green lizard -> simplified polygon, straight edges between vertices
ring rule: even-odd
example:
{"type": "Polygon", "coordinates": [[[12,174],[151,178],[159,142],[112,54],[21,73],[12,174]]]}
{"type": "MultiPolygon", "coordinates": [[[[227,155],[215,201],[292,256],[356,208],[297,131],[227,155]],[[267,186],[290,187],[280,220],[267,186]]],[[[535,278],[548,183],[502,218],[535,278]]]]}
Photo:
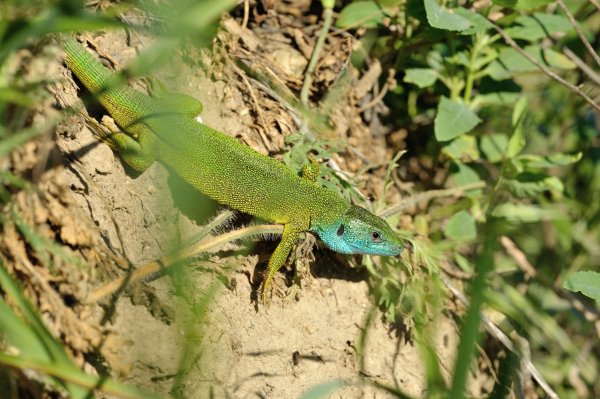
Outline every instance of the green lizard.
{"type": "Polygon", "coordinates": [[[126,163],[138,171],[143,171],[157,159],[198,190],[218,202],[264,220],[284,225],[282,238],[270,259],[267,272],[261,285],[263,302],[267,302],[267,293],[275,274],[286,261],[301,232],[308,231],[315,232],[330,249],[344,254],[399,255],[403,247],[401,241],[384,220],[361,207],[352,205],[338,194],[317,184],[318,165],[315,161],[304,167],[300,176],[280,162],[259,153],[235,139],[197,121],[193,117],[202,110],[199,101],[191,113],[176,109],[174,103],[157,99],[126,86],[114,87],[114,75],[103,66],[80,44],[72,36],[62,35],[61,39],[65,50],[67,66],[106,109],[122,131],[98,137],[117,152],[126,163]]]}

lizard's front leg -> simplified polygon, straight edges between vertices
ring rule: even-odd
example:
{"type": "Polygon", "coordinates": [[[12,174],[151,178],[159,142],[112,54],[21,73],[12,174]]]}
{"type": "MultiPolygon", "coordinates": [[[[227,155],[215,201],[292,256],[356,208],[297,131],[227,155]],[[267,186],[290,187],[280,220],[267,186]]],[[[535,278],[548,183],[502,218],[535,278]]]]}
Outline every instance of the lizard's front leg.
{"type": "Polygon", "coordinates": [[[281,241],[273,253],[269,261],[267,273],[263,280],[261,287],[263,305],[268,303],[268,294],[274,276],[277,272],[285,263],[291,251],[295,246],[298,238],[302,230],[292,223],[288,223],[284,227],[281,241]]]}
{"type": "Polygon", "coordinates": [[[320,166],[318,162],[313,158],[309,156],[309,163],[303,166],[301,172],[301,177],[311,182],[316,183],[320,173],[320,166]]]}

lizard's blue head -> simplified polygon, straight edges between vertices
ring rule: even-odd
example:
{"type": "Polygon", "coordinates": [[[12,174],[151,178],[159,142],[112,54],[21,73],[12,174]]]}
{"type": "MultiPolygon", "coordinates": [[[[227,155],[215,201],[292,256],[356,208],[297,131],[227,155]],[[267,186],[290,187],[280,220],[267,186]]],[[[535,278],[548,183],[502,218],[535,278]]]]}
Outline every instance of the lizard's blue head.
{"type": "Polygon", "coordinates": [[[349,209],[338,222],[329,226],[319,228],[315,230],[323,242],[331,249],[337,252],[348,254],[359,254],[382,255],[393,256],[398,255],[403,251],[403,246],[401,241],[386,222],[381,218],[361,207],[351,205],[349,209]]]}

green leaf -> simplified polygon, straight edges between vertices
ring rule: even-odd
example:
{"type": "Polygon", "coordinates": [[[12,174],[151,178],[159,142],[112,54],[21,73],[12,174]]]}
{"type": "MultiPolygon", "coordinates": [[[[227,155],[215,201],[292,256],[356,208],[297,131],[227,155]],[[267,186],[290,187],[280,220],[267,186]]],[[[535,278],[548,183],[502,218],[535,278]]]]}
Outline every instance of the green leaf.
{"type": "Polygon", "coordinates": [[[382,23],[384,15],[385,15],[381,6],[376,1],[357,1],[350,4],[342,9],[339,17],[336,22],[336,25],[341,28],[360,27],[373,28],[382,23]]]}
{"type": "Polygon", "coordinates": [[[402,4],[403,5],[406,3],[405,0],[377,0],[378,3],[384,7],[394,7],[398,6],[402,4]]]}
{"type": "Polygon", "coordinates": [[[502,161],[506,152],[508,145],[508,140],[507,135],[499,133],[487,135],[481,138],[481,149],[489,162],[494,163],[502,161]]]}
{"type": "Polygon", "coordinates": [[[524,169],[547,168],[571,165],[572,164],[578,162],[582,157],[582,153],[580,152],[574,154],[565,154],[559,153],[544,157],[535,155],[525,154],[517,157],[516,161],[520,163],[524,169]]]}
{"type": "Polygon", "coordinates": [[[511,78],[513,73],[506,64],[504,64],[497,60],[495,60],[488,65],[484,72],[493,79],[497,81],[501,81],[506,80],[511,78]]]}
{"type": "Polygon", "coordinates": [[[526,58],[513,48],[505,48],[500,51],[500,55],[499,60],[504,66],[507,66],[509,71],[513,73],[520,72],[534,71],[538,68],[533,64],[526,58]]]}
{"type": "Polygon", "coordinates": [[[499,6],[504,7],[513,8],[516,6],[517,2],[517,0],[492,0],[492,3],[499,6]]]}
{"type": "Polygon", "coordinates": [[[523,121],[527,104],[527,97],[523,96],[517,102],[513,110],[512,119],[512,123],[515,128],[513,134],[509,140],[506,154],[508,158],[512,158],[519,154],[523,149],[525,147],[526,143],[523,125],[523,121]]]}
{"type": "Polygon", "coordinates": [[[600,305],[600,273],[589,271],[580,271],[568,275],[563,284],[563,287],[574,292],[580,292],[584,295],[595,300],[598,305],[600,305]]]}
{"type": "Polygon", "coordinates": [[[468,241],[473,240],[477,237],[476,224],[474,219],[466,210],[462,210],[452,216],[444,228],[444,234],[449,238],[460,241],[468,241]]]}
{"type": "Polygon", "coordinates": [[[469,58],[468,53],[465,51],[460,51],[455,53],[455,54],[451,56],[447,56],[444,58],[444,62],[449,63],[456,65],[460,65],[465,67],[469,67],[471,62],[469,58]]]}
{"type": "MultiPolygon", "coordinates": [[[[31,304],[25,297],[21,288],[18,284],[9,274],[4,265],[0,261],[0,286],[7,297],[18,310],[24,319],[24,323],[36,336],[41,345],[44,349],[45,353],[36,353],[35,358],[42,360],[53,359],[55,362],[62,361],[69,363],[69,359],[60,344],[55,341],[44,325],[42,321],[31,304]]],[[[27,351],[27,348],[19,348],[23,351],[27,351]]]]}
{"type": "Polygon", "coordinates": [[[565,154],[559,153],[553,154],[547,157],[546,156],[546,161],[551,163],[552,165],[559,166],[565,166],[573,164],[577,162],[582,159],[583,154],[580,152],[573,154],[565,154]]]}
{"type": "Polygon", "coordinates": [[[569,58],[562,54],[551,49],[544,49],[540,51],[544,52],[543,53],[542,58],[548,62],[546,63],[550,66],[565,70],[571,70],[577,68],[576,64],[572,62],[569,58]]]}
{"type": "Polygon", "coordinates": [[[522,95],[521,93],[509,92],[498,92],[494,92],[483,94],[477,94],[472,102],[475,103],[479,106],[494,105],[513,105],[522,95]]]}
{"type": "MultiPolygon", "coordinates": [[[[516,50],[512,48],[505,48],[500,51],[499,60],[492,62],[489,66],[486,71],[494,80],[503,80],[515,74],[529,72],[538,71],[538,68],[516,50]]],[[[576,68],[576,65],[565,56],[551,49],[544,49],[534,44],[523,49],[535,60],[539,63],[548,67],[552,67],[569,70],[576,68]]]]}
{"type": "MultiPolygon", "coordinates": [[[[462,186],[473,183],[481,181],[481,179],[477,173],[473,169],[467,165],[460,162],[456,162],[455,164],[458,170],[452,175],[456,186],[462,186]]],[[[467,196],[472,198],[477,197],[481,195],[482,191],[481,189],[473,189],[466,192],[467,196]]]]}
{"type": "Polygon", "coordinates": [[[541,208],[539,206],[520,204],[505,203],[496,207],[492,213],[494,217],[504,218],[508,221],[516,223],[532,223],[544,220],[550,220],[560,215],[557,212],[541,208]]]}
{"type": "Polygon", "coordinates": [[[459,160],[463,162],[467,162],[477,160],[480,158],[479,150],[478,150],[475,137],[468,135],[462,135],[453,140],[448,144],[442,148],[442,153],[446,154],[450,158],[454,160],[459,160]]]}
{"type": "Polygon", "coordinates": [[[420,22],[425,23],[427,18],[423,1],[421,0],[406,0],[405,5],[405,11],[407,15],[409,15],[416,20],[420,22]]]}
{"type": "Polygon", "coordinates": [[[537,41],[550,35],[561,32],[565,32],[571,29],[572,27],[567,18],[563,16],[559,15],[543,13],[534,13],[534,16],[520,16],[514,21],[522,26],[509,27],[505,31],[514,39],[522,39],[532,42],[537,41]]]}
{"type": "Polygon", "coordinates": [[[522,293],[514,286],[509,283],[505,283],[497,290],[491,290],[488,292],[490,305],[495,309],[501,312],[525,328],[535,327],[530,330],[532,342],[543,342],[552,346],[559,350],[563,350],[567,353],[577,353],[570,337],[552,315],[540,308],[538,304],[532,300],[529,294],[526,295],[522,293]]]}
{"type": "Polygon", "coordinates": [[[478,13],[460,7],[454,10],[457,14],[466,19],[472,26],[469,28],[460,32],[461,34],[466,35],[471,35],[477,33],[482,32],[493,27],[492,23],[486,18],[482,15],[478,13]]]}
{"type": "Polygon", "coordinates": [[[514,107],[513,109],[512,118],[512,126],[515,127],[520,123],[522,122],[525,112],[527,108],[528,101],[526,96],[522,96],[517,102],[514,107]]]}
{"type": "Polygon", "coordinates": [[[473,267],[467,258],[463,256],[457,252],[453,252],[455,253],[453,254],[455,263],[459,266],[461,270],[468,273],[472,273],[473,271],[473,267]]]}
{"type": "MultiPolygon", "coordinates": [[[[491,63],[485,71],[489,76],[498,81],[508,79],[515,75],[528,72],[537,72],[538,68],[526,58],[515,50],[511,48],[502,50],[500,59],[491,63]]],[[[567,57],[550,49],[533,48],[530,46],[525,49],[536,61],[545,66],[568,70],[576,68],[575,64],[570,61],[567,57]]]]}
{"type": "Polygon", "coordinates": [[[473,25],[466,18],[455,13],[450,10],[443,9],[435,0],[424,0],[425,7],[428,23],[435,28],[454,31],[461,31],[469,28],[473,25]]]}
{"type": "Polygon", "coordinates": [[[570,250],[574,241],[574,223],[567,219],[557,219],[553,221],[554,229],[556,233],[556,237],[561,247],[567,250],[570,250]]]}
{"type": "Polygon", "coordinates": [[[406,74],[404,78],[404,82],[412,83],[416,85],[420,88],[428,87],[434,84],[437,79],[437,73],[435,70],[428,68],[412,68],[405,70],[406,74]]]}
{"type": "Polygon", "coordinates": [[[516,178],[517,175],[523,172],[523,169],[522,164],[516,161],[515,158],[508,158],[504,164],[503,165],[502,172],[502,176],[508,179],[516,178]]]}
{"type": "Polygon", "coordinates": [[[553,2],[555,0],[517,0],[517,3],[515,9],[521,11],[527,11],[531,10],[538,9],[549,4],[553,2]]]}
{"type": "Polygon", "coordinates": [[[434,123],[434,130],[436,139],[441,142],[448,141],[472,130],[481,120],[476,113],[467,107],[464,103],[451,100],[442,96],[434,123]]]}
{"type": "Polygon", "coordinates": [[[564,186],[561,181],[561,180],[554,176],[548,176],[544,174],[528,173],[522,173],[513,179],[507,179],[504,184],[512,194],[519,198],[523,198],[532,197],[541,193],[548,191],[555,193],[562,194],[564,190],[564,186]]]}
{"type": "Polygon", "coordinates": [[[445,71],[445,58],[443,58],[441,52],[440,54],[440,50],[435,49],[430,51],[427,55],[426,61],[429,66],[434,70],[441,74],[445,71]]]}
{"type": "Polygon", "coordinates": [[[527,11],[540,8],[551,3],[554,0],[493,0],[493,4],[503,7],[506,7],[522,11],[527,11]]]}
{"type": "Polygon", "coordinates": [[[291,147],[304,141],[304,135],[300,133],[292,133],[284,138],[284,144],[291,147]]]}

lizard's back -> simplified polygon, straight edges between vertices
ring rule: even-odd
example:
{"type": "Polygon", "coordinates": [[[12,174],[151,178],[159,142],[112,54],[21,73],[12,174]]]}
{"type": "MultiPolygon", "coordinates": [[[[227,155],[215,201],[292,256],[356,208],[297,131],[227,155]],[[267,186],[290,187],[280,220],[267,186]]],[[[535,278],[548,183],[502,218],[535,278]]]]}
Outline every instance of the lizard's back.
{"type": "Polygon", "coordinates": [[[196,121],[189,116],[171,111],[160,101],[124,85],[116,86],[114,75],[103,66],[77,42],[72,37],[63,37],[69,67],[82,82],[99,100],[119,125],[127,131],[144,126],[159,138],[158,158],[194,187],[216,201],[260,218],[278,223],[296,222],[304,224],[303,228],[309,228],[311,221],[317,220],[321,222],[334,219],[346,210],[349,205],[341,196],[300,177],[280,162],[259,153],[235,139],[196,121]]]}
{"type": "MultiPolygon", "coordinates": [[[[169,132],[158,127],[159,137],[164,144],[160,147],[160,159],[201,192],[221,203],[261,218],[279,223],[287,223],[291,221],[305,221],[307,229],[311,218],[323,218],[325,212],[315,213],[314,210],[330,210],[337,214],[349,205],[338,195],[300,177],[290,169],[280,162],[263,155],[240,143],[235,139],[187,117],[173,117],[173,126],[169,132]]],[[[157,123],[162,126],[166,120],[162,119],[157,123]]]]}

